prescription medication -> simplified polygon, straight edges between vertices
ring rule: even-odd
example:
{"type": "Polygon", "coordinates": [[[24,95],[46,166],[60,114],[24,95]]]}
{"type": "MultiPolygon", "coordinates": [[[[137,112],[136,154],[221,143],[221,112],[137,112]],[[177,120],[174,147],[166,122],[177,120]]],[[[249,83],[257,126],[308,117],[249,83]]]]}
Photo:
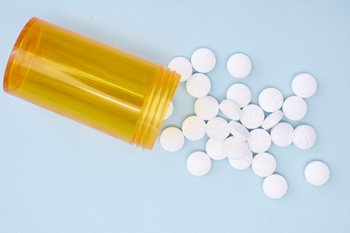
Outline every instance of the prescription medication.
{"type": "Polygon", "coordinates": [[[249,138],[250,134],[250,133],[246,127],[245,127],[241,124],[235,121],[230,121],[228,126],[229,130],[232,135],[241,139],[245,141],[249,138]]]}
{"type": "Polygon", "coordinates": [[[204,120],[208,120],[212,119],[217,116],[217,115],[219,111],[219,104],[217,100],[214,97],[210,96],[206,96],[197,99],[194,106],[194,110],[197,116],[201,117],[204,120]]]}
{"type": "Polygon", "coordinates": [[[206,132],[209,137],[216,140],[225,140],[228,136],[230,132],[229,131],[228,126],[228,122],[224,119],[220,117],[215,117],[207,122],[206,127],[206,132]]]}
{"type": "Polygon", "coordinates": [[[228,158],[229,164],[234,168],[238,170],[242,170],[246,169],[251,166],[253,159],[253,155],[251,151],[250,153],[246,153],[243,158],[238,159],[234,159],[228,158]]]}
{"type": "Polygon", "coordinates": [[[316,142],[317,136],[316,132],[314,128],[308,125],[299,125],[299,126],[295,128],[293,135],[293,144],[297,147],[301,149],[305,150],[309,149],[314,146],[315,142],[316,142]]]}
{"type": "Polygon", "coordinates": [[[164,150],[168,151],[169,152],[175,152],[180,150],[183,146],[185,141],[184,136],[181,130],[175,127],[169,127],[165,129],[164,129],[161,134],[160,137],[160,143],[164,150]]]}
{"type": "Polygon", "coordinates": [[[258,106],[254,104],[250,104],[248,105],[242,109],[241,118],[240,120],[243,126],[244,125],[246,128],[251,129],[259,128],[264,120],[264,113],[262,109],[258,106]]]}
{"type": "Polygon", "coordinates": [[[293,137],[294,129],[292,125],[283,121],[272,128],[271,133],[271,138],[273,143],[278,146],[283,147],[289,146],[293,141],[293,137]]]}
{"type": "Polygon", "coordinates": [[[307,112],[307,105],[305,101],[305,100],[300,97],[296,96],[289,96],[284,102],[282,109],[284,116],[290,120],[295,121],[301,120],[306,114],[307,112]]]}
{"type": "Polygon", "coordinates": [[[216,57],[215,55],[210,49],[206,48],[202,48],[198,49],[193,53],[191,57],[191,61],[193,68],[197,71],[201,73],[206,73],[210,71],[215,67],[216,63],[216,57]]]}
{"type": "Polygon", "coordinates": [[[254,152],[257,153],[262,153],[266,151],[270,148],[271,144],[271,139],[270,134],[266,131],[262,129],[255,129],[250,132],[250,135],[247,141],[249,149],[254,152]]]}
{"type": "Polygon", "coordinates": [[[205,96],[209,93],[211,88],[211,84],[210,80],[207,75],[200,73],[195,73],[187,80],[186,85],[186,89],[188,93],[192,96],[196,98],[204,97],[205,96]]]}
{"type": "Polygon", "coordinates": [[[197,116],[191,116],[187,118],[186,118],[183,123],[182,126],[182,131],[185,137],[190,140],[193,141],[197,141],[201,139],[205,136],[206,130],[206,125],[204,121],[204,120],[197,116]]]}
{"type": "Polygon", "coordinates": [[[240,119],[241,111],[240,107],[234,102],[230,100],[226,99],[222,101],[219,106],[220,111],[224,114],[224,116],[232,120],[238,121],[240,119]]]}
{"type": "Polygon", "coordinates": [[[313,96],[317,89],[317,82],[315,78],[311,75],[307,73],[301,73],[294,78],[292,82],[292,89],[295,94],[296,95],[302,98],[308,98],[312,96],[313,96]]]}
{"type": "Polygon", "coordinates": [[[245,78],[250,73],[252,68],[252,64],[250,59],[247,55],[240,53],[238,53],[233,55],[228,59],[227,64],[227,69],[230,75],[234,77],[235,78],[245,78]]]}
{"type": "Polygon", "coordinates": [[[262,177],[265,177],[269,176],[275,172],[277,166],[275,158],[270,154],[268,153],[259,153],[254,156],[252,163],[252,169],[255,174],[262,177]]]}
{"type": "Polygon", "coordinates": [[[274,88],[265,88],[260,94],[258,99],[260,107],[265,111],[268,112],[274,112],[278,110],[282,107],[283,103],[283,96],[281,92],[278,89],[274,88]]]}
{"type": "Polygon", "coordinates": [[[250,103],[251,99],[251,93],[250,89],[246,85],[239,83],[235,84],[234,84],[229,87],[226,94],[226,99],[230,100],[234,102],[241,108],[245,107],[246,106],[250,103]]]}
{"type": "Polygon", "coordinates": [[[211,159],[218,160],[222,160],[226,158],[226,155],[224,154],[223,149],[224,142],[220,140],[216,140],[209,138],[209,139],[206,144],[206,152],[209,156],[211,159]]]}
{"type": "Polygon", "coordinates": [[[246,156],[250,156],[249,155],[251,152],[248,147],[248,143],[243,140],[237,137],[232,136],[225,139],[223,147],[223,151],[226,156],[231,159],[240,159],[246,156]]]}
{"type": "Polygon", "coordinates": [[[164,120],[168,119],[172,114],[174,109],[173,103],[171,100],[170,102],[165,115],[164,118],[164,120]]]}
{"type": "Polygon", "coordinates": [[[267,196],[272,199],[278,199],[284,196],[286,193],[288,189],[288,184],[285,178],[282,176],[278,174],[272,174],[264,179],[263,184],[263,190],[266,195],[267,196]]]}
{"type": "Polygon", "coordinates": [[[147,149],[152,149],[157,137],[167,109],[180,79],[179,75],[159,65],[93,40],[37,18],[32,18],[23,28],[12,50],[5,72],[3,85],[5,92],[21,98],[71,119],[106,133],[129,143],[137,145],[147,149]]]}
{"type": "Polygon", "coordinates": [[[262,126],[263,129],[268,130],[275,126],[276,125],[280,122],[284,115],[282,111],[280,110],[277,111],[272,113],[266,117],[261,126],[262,126]]]}
{"type": "Polygon", "coordinates": [[[187,167],[190,173],[196,176],[202,176],[206,174],[210,171],[211,165],[211,160],[209,156],[205,153],[201,151],[197,151],[190,154],[187,160],[187,167]]]}
{"type": "Polygon", "coordinates": [[[304,174],[307,181],[311,184],[315,186],[320,186],[326,183],[328,180],[330,176],[330,171],[327,165],[324,163],[320,161],[312,161],[305,167],[304,174]]]}
{"type": "Polygon", "coordinates": [[[183,57],[177,57],[173,59],[172,59],[168,65],[168,67],[169,69],[177,72],[181,77],[180,82],[184,82],[188,80],[191,76],[193,71],[191,63],[187,58],[183,57]]]}

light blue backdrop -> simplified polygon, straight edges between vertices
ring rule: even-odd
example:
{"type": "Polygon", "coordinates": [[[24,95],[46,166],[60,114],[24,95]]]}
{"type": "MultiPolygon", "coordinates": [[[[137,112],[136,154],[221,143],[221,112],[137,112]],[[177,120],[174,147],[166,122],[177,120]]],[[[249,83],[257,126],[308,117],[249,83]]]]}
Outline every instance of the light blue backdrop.
{"type": "MultiPolygon", "coordinates": [[[[186,170],[186,161],[188,154],[197,149],[203,150],[205,140],[194,143],[187,142],[184,148],[176,153],[166,153],[157,142],[153,151],[144,151],[4,93],[0,91],[0,233],[32,233],[149,232],[153,233],[176,232],[182,233],[207,232],[282,232],[286,233],[305,232],[327,233],[331,232],[344,233],[350,232],[350,158],[349,150],[350,50],[350,1],[279,1],[275,0],[259,1],[187,1],[82,1],[20,1],[0,0],[0,73],[3,74],[9,54],[20,30],[29,18],[36,16],[106,43],[165,65],[174,57],[180,55],[189,57],[196,48],[203,46],[213,49],[217,56],[217,66],[209,75],[212,81],[212,94],[220,100],[224,98],[227,87],[236,81],[227,74],[225,67],[226,59],[234,52],[244,52],[252,58],[253,70],[250,76],[242,81],[252,89],[254,103],[261,89],[270,86],[280,88],[286,97],[292,94],[290,84],[293,77],[300,72],[310,72],[317,78],[319,86],[317,94],[308,100],[309,112],[301,123],[311,124],[317,130],[318,140],[314,148],[305,152],[291,146],[284,148],[271,147],[270,152],[275,155],[278,164],[277,172],[285,176],[289,184],[288,193],[282,199],[272,200],[266,197],[262,190],[262,178],[256,176],[250,169],[243,171],[234,170],[226,161],[214,161],[210,173],[203,177],[194,177],[186,170]],[[331,178],[326,185],[319,187],[310,186],[303,177],[303,170],[306,164],[315,159],[322,160],[328,164],[331,170],[331,178]]],[[[174,101],[176,111],[172,118],[164,122],[164,126],[172,125],[179,126],[184,118],[192,114],[194,100],[185,92],[183,82],[177,91],[174,101]]]]}

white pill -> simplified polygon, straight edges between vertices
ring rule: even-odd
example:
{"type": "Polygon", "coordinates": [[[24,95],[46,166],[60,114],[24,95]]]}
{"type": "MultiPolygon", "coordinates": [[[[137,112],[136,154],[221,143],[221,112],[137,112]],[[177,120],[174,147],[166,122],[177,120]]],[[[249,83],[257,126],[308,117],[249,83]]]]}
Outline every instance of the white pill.
{"type": "Polygon", "coordinates": [[[258,106],[254,104],[250,104],[248,105],[242,109],[240,122],[247,128],[249,129],[253,129],[257,128],[261,125],[264,120],[264,113],[262,109],[258,106]]]}
{"type": "Polygon", "coordinates": [[[252,67],[252,63],[250,59],[247,55],[240,53],[238,53],[233,55],[228,59],[227,64],[227,69],[230,75],[236,78],[245,78],[251,71],[252,67]]]}
{"type": "Polygon", "coordinates": [[[278,174],[272,174],[264,179],[263,184],[263,190],[264,192],[269,198],[274,199],[278,199],[284,196],[286,193],[288,189],[288,184],[285,178],[282,176],[278,174]]]}
{"type": "Polygon", "coordinates": [[[245,127],[241,124],[235,121],[230,121],[229,124],[229,130],[232,135],[239,138],[244,140],[245,142],[249,138],[250,134],[247,128],[245,127]]]}
{"type": "Polygon", "coordinates": [[[250,103],[252,94],[251,93],[250,89],[245,85],[240,83],[236,83],[238,84],[234,84],[229,87],[226,94],[226,99],[230,100],[236,103],[240,107],[242,108],[246,106],[250,103]]]}
{"type": "Polygon", "coordinates": [[[281,92],[278,89],[274,88],[265,88],[260,94],[258,100],[260,106],[264,111],[269,112],[274,112],[278,110],[282,107],[283,103],[283,96],[281,92]]]}
{"type": "Polygon", "coordinates": [[[253,160],[253,156],[252,152],[248,153],[245,153],[247,154],[243,157],[239,159],[234,159],[228,158],[229,164],[234,168],[238,170],[242,170],[246,169],[251,165],[253,160]]]}
{"type": "Polygon", "coordinates": [[[206,73],[210,71],[215,67],[216,63],[216,57],[214,53],[210,49],[206,48],[202,48],[198,49],[193,53],[191,57],[191,61],[193,68],[197,71],[202,73],[206,73]]]}
{"type": "Polygon", "coordinates": [[[206,132],[209,137],[215,140],[222,140],[222,141],[227,138],[230,132],[229,133],[228,123],[226,120],[220,117],[216,117],[212,119],[210,119],[207,123],[206,128],[206,132]]]}
{"type": "Polygon", "coordinates": [[[314,128],[308,125],[301,125],[297,127],[296,127],[293,134],[293,144],[297,147],[304,150],[309,149],[314,146],[315,142],[316,142],[317,136],[316,132],[314,128]]]}
{"type": "Polygon", "coordinates": [[[231,136],[232,137],[228,137],[224,142],[223,151],[225,155],[229,158],[234,159],[239,159],[243,158],[251,153],[251,151],[249,150],[247,142],[237,137],[231,136]]]}
{"type": "Polygon", "coordinates": [[[212,119],[217,116],[219,110],[219,106],[218,102],[214,97],[210,96],[203,96],[205,97],[198,98],[195,103],[194,108],[194,110],[197,116],[201,117],[204,120],[208,120],[212,119]]]}
{"type": "Polygon", "coordinates": [[[328,180],[330,176],[330,171],[328,166],[324,163],[320,161],[312,161],[314,162],[310,162],[305,168],[304,173],[306,179],[309,183],[313,185],[318,186],[325,184],[328,180]]]}
{"type": "Polygon", "coordinates": [[[224,143],[223,141],[213,140],[215,139],[209,139],[206,144],[206,153],[208,154],[211,159],[217,160],[221,160],[225,158],[226,158],[226,156],[223,151],[223,147],[224,143]]]}
{"type": "Polygon", "coordinates": [[[170,102],[164,117],[164,120],[168,119],[172,114],[174,109],[173,103],[171,100],[170,102]]]}
{"type": "Polygon", "coordinates": [[[192,74],[192,70],[193,71],[191,62],[186,58],[182,57],[177,57],[173,59],[172,59],[167,67],[181,75],[180,82],[183,82],[189,79],[192,74]]]}
{"type": "Polygon", "coordinates": [[[262,129],[255,129],[250,132],[250,135],[247,141],[249,149],[254,152],[257,153],[262,153],[266,151],[270,148],[271,144],[271,139],[270,134],[266,131],[262,129]]]}
{"type": "Polygon", "coordinates": [[[306,114],[307,112],[307,105],[305,101],[305,100],[300,97],[296,96],[289,96],[284,102],[282,109],[284,116],[290,120],[295,121],[302,119],[306,114]]]}
{"type": "Polygon", "coordinates": [[[190,173],[196,176],[202,176],[208,173],[211,167],[211,160],[209,156],[205,153],[201,151],[197,151],[190,154],[187,160],[187,167],[190,173]]]}
{"type": "Polygon", "coordinates": [[[187,80],[186,85],[186,89],[188,93],[192,96],[196,98],[204,97],[205,96],[209,93],[211,88],[211,84],[210,80],[207,75],[200,73],[195,73],[187,80]]]}
{"type": "Polygon", "coordinates": [[[199,140],[205,136],[206,130],[206,125],[204,121],[204,120],[197,116],[189,116],[191,117],[187,117],[182,124],[182,131],[185,137],[190,140],[192,141],[196,141],[199,140]]]}
{"type": "Polygon", "coordinates": [[[307,73],[301,73],[294,78],[292,82],[292,89],[295,94],[296,95],[302,98],[308,98],[312,96],[313,96],[317,89],[317,82],[315,78],[311,75],[307,73]]]}
{"type": "Polygon", "coordinates": [[[180,129],[179,129],[175,127],[169,127],[165,129],[164,129],[161,134],[160,137],[160,143],[164,150],[171,152],[175,152],[180,150],[183,146],[185,141],[184,136],[180,129]]]}
{"type": "Polygon", "coordinates": [[[266,117],[261,126],[262,126],[263,129],[267,130],[273,127],[279,123],[283,117],[284,113],[280,110],[277,111],[272,113],[266,117]]]}
{"type": "Polygon", "coordinates": [[[240,119],[241,111],[240,107],[234,102],[230,100],[226,99],[220,103],[219,107],[221,111],[224,115],[225,116],[230,119],[236,121],[240,119]]]}
{"type": "Polygon", "coordinates": [[[276,168],[277,167],[275,157],[268,153],[259,153],[254,156],[252,163],[252,169],[255,174],[262,177],[266,177],[269,176],[275,172],[276,168]]]}
{"type": "Polygon", "coordinates": [[[271,138],[273,143],[278,146],[282,147],[286,147],[290,145],[293,141],[293,135],[294,129],[292,125],[283,121],[272,128],[271,133],[271,138]]]}

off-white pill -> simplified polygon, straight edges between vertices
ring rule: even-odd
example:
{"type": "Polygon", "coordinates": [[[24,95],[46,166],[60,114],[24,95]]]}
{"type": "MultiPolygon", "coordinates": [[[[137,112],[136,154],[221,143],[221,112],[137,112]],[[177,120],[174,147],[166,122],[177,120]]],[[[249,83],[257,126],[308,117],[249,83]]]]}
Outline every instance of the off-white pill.
{"type": "Polygon", "coordinates": [[[207,75],[200,73],[195,73],[187,80],[186,85],[186,89],[188,93],[192,96],[196,98],[204,97],[205,96],[209,93],[211,88],[211,84],[210,80],[207,75]]]}
{"type": "Polygon", "coordinates": [[[309,183],[313,185],[318,186],[325,184],[328,180],[330,176],[330,171],[328,166],[324,163],[320,161],[312,161],[314,162],[310,162],[305,168],[304,173],[306,179],[309,183]]]}
{"type": "Polygon", "coordinates": [[[187,160],[187,167],[190,173],[196,176],[202,176],[208,173],[211,167],[211,160],[209,156],[205,153],[201,151],[197,151],[190,154],[187,160]]]}
{"type": "Polygon", "coordinates": [[[270,134],[266,131],[262,129],[255,129],[250,132],[250,135],[247,141],[249,149],[254,152],[257,153],[262,153],[266,151],[270,148],[271,144],[271,139],[270,134]]]}
{"type": "Polygon", "coordinates": [[[278,146],[282,147],[286,147],[290,145],[293,141],[293,135],[294,129],[292,125],[288,123],[284,122],[282,122],[278,124],[271,129],[271,138],[273,143],[278,146]]]}
{"type": "Polygon", "coordinates": [[[169,127],[165,129],[164,129],[161,134],[160,137],[160,143],[164,150],[171,152],[175,152],[180,150],[183,146],[185,141],[184,136],[180,129],[179,129],[175,127],[169,127]]]}
{"type": "Polygon", "coordinates": [[[253,129],[257,128],[261,125],[264,120],[264,113],[262,109],[258,106],[254,104],[250,104],[248,105],[242,109],[240,122],[247,128],[249,129],[253,129]]]}
{"type": "Polygon", "coordinates": [[[292,89],[295,94],[296,95],[302,98],[308,98],[312,96],[313,96],[317,89],[317,82],[315,78],[310,74],[306,73],[301,73],[294,78],[292,82],[292,89]]]}
{"type": "Polygon", "coordinates": [[[295,121],[302,119],[306,114],[307,112],[307,105],[305,101],[305,100],[300,97],[296,96],[289,96],[284,102],[282,109],[284,116],[290,120],[295,121]]]}
{"type": "Polygon", "coordinates": [[[254,156],[252,163],[252,169],[255,174],[262,177],[266,177],[269,176],[275,172],[276,168],[277,167],[275,157],[268,153],[259,153],[254,156]]]}
{"type": "Polygon", "coordinates": [[[193,71],[191,62],[186,58],[184,57],[175,57],[175,58],[171,60],[168,66],[172,71],[176,71],[177,73],[181,75],[180,82],[183,82],[187,80],[191,77],[193,71]]]}
{"type": "Polygon", "coordinates": [[[216,57],[212,50],[211,50],[207,48],[199,48],[193,53],[191,57],[191,61],[193,68],[197,71],[202,73],[206,73],[210,71],[215,67],[216,63],[216,57]]]}
{"type": "Polygon", "coordinates": [[[251,71],[252,67],[252,63],[250,59],[247,55],[240,53],[238,53],[233,55],[228,59],[227,64],[227,69],[230,75],[236,78],[245,78],[251,71]]]}
{"type": "Polygon", "coordinates": [[[194,108],[194,110],[197,116],[201,117],[204,120],[208,120],[212,119],[217,116],[219,109],[219,104],[217,100],[214,97],[210,96],[203,96],[205,97],[198,98],[195,103],[194,108]]]}
{"type": "Polygon", "coordinates": [[[229,164],[234,168],[238,170],[243,170],[248,168],[251,164],[253,160],[253,155],[251,151],[250,153],[246,153],[245,156],[240,159],[234,159],[228,158],[229,164]]]}
{"type": "Polygon", "coordinates": [[[226,99],[220,103],[219,107],[222,113],[228,118],[236,121],[240,119],[241,111],[240,107],[234,102],[230,100],[226,99]]]}
{"type": "Polygon", "coordinates": [[[251,93],[250,89],[246,85],[239,83],[235,84],[234,84],[229,87],[226,93],[226,99],[230,100],[236,103],[241,108],[245,107],[246,106],[250,103],[252,94],[251,93]]]}
{"type": "Polygon", "coordinates": [[[315,144],[317,137],[317,136],[316,132],[314,128],[308,125],[299,125],[299,126],[295,128],[293,135],[293,144],[297,147],[304,150],[309,149],[315,144]]]}
{"type": "Polygon", "coordinates": [[[210,138],[207,142],[206,145],[206,152],[209,156],[211,159],[218,160],[222,160],[222,159],[226,158],[226,156],[223,151],[223,147],[224,143],[225,142],[216,140],[210,138]]]}
{"type": "Polygon", "coordinates": [[[263,129],[267,130],[273,127],[279,123],[283,117],[283,112],[280,110],[277,111],[272,113],[266,117],[261,126],[262,126],[263,129]]]}
{"type": "Polygon", "coordinates": [[[286,193],[288,189],[288,184],[285,178],[282,176],[278,174],[272,174],[264,179],[263,184],[263,190],[264,192],[269,198],[274,199],[278,199],[284,196],[286,193]]]}
{"type": "Polygon", "coordinates": [[[205,136],[206,130],[206,125],[204,121],[204,120],[197,116],[191,116],[187,118],[186,118],[182,124],[182,131],[185,137],[188,139],[192,141],[196,141],[199,140],[205,136]]]}
{"type": "Polygon", "coordinates": [[[220,117],[216,117],[214,118],[209,120],[206,125],[206,132],[209,137],[215,140],[222,140],[222,141],[227,138],[230,132],[229,131],[228,126],[228,122],[224,119],[220,117]]]}
{"type": "Polygon", "coordinates": [[[164,117],[164,120],[168,119],[172,114],[174,109],[173,102],[172,101],[170,102],[164,117]]]}
{"type": "Polygon", "coordinates": [[[234,159],[240,159],[246,157],[244,156],[248,156],[251,151],[249,150],[247,142],[237,137],[231,136],[232,137],[228,137],[224,142],[223,151],[225,155],[229,158],[234,159]]]}
{"type": "Polygon", "coordinates": [[[235,121],[230,121],[229,124],[229,130],[232,135],[244,140],[245,142],[249,138],[250,134],[247,128],[245,127],[241,124],[235,121]]]}
{"type": "Polygon", "coordinates": [[[265,88],[260,94],[258,100],[260,106],[264,111],[269,112],[274,112],[278,110],[282,107],[283,103],[283,96],[281,92],[278,89],[274,88],[265,88]]]}

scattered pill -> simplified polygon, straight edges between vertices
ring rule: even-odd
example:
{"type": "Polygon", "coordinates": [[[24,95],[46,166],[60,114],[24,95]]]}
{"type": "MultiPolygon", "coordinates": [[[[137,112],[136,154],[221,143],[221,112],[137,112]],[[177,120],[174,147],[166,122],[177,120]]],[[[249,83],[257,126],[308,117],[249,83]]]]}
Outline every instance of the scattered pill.
{"type": "Polygon", "coordinates": [[[183,147],[184,143],[184,136],[181,130],[175,127],[169,127],[165,129],[164,129],[161,134],[160,137],[160,143],[164,150],[171,152],[174,152],[178,151],[183,147]]]}
{"type": "Polygon", "coordinates": [[[211,167],[211,160],[209,156],[205,153],[201,151],[197,151],[190,154],[187,160],[187,167],[190,173],[196,176],[202,176],[208,173],[211,167]]]}
{"type": "Polygon", "coordinates": [[[177,57],[173,59],[172,59],[167,67],[181,75],[180,82],[183,82],[187,80],[191,77],[193,71],[191,62],[186,58],[184,57],[177,57]]]}
{"type": "Polygon", "coordinates": [[[234,168],[238,170],[242,170],[246,169],[251,165],[253,160],[253,155],[251,151],[250,153],[246,153],[245,156],[239,159],[234,159],[228,158],[229,164],[234,168]]]}
{"type": "Polygon", "coordinates": [[[187,80],[186,85],[186,89],[188,93],[192,96],[196,98],[204,97],[205,96],[209,93],[211,88],[211,84],[210,80],[207,75],[200,73],[195,73],[187,80]]]}
{"type": "Polygon", "coordinates": [[[245,107],[246,106],[250,103],[252,94],[251,93],[250,89],[245,85],[240,83],[236,83],[238,84],[234,84],[229,87],[226,94],[226,99],[230,100],[236,103],[241,108],[245,107]]]}
{"type": "Polygon", "coordinates": [[[235,121],[230,121],[229,124],[229,130],[232,135],[237,137],[245,141],[249,138],[250,134],[247,128],[245,127],[241,124],[235,121]]]}
{"type": "Polygon", "coordinates": [[[191,61],[193,68],[197,71],[202,73],[206,73],[210,71],[215,67],[216,63],[216,57],[214,53],[210,49],[206,48],[199,48],[193,53],[191,57],[191,61]]]}
{"type": "Polygon", "coordinates": [[[293,141],[293,135],[294,129],[292,125],[288,123],[284,122],[282,122],[278,124],[271,129],[271,138],[273,143],[278,146],[283,147],[289,146],[293,141]]]}
{"type": "Polygon", "coordinates": [[[282,111],[280,110],[277,111],[272,113],[266,117],[261,126],[262,126],[263,129],[267,130],[273,127],[279,123],[283,117],[284,115],[282,111]]]}
{"type": "Polygon", "coordinates": [[[234,159],[240,159],[244,157],[249,155],[251,152],[248,147],[248,143],[243,140],[237,137],[231,136],[232,137],[228,137],[224,142],[223,149],[224,154],[229,158],[234,159]]]}
{"type": "Polygon", "coordinates": [[[307,105],[305,101],[305,100],[300,97],[296,96],[289,96],[284,102],[282,109],[284,116],[290,120],[295,121],[300,120],[306,115],[307,111],[307,105]]]}
{"type": "Polygon", "coordinates": [[[271,139],[270,134],[266,131],[262,129],[255,129],[250,132],[250,135],[247,141],[249,149],[254,152],[257,153],[262,153],[266,151],[270,148],[271,144],[271,139]]]}
{"type": "Polygon", "coordinates": [[[174,108],[173,103],[174,102],[170,101],[169,105],[165,114],[164,119],[165,121],[167,119],[172,115],[173,111],[174,108]]]}
{"type": "Polygon", "coordinates": [[[258,98],[258,101],[260,106],[264,111],[269,112],[274,112],[278,110],[282,107],[283,103],[283,96],[281,92],[278,89],[274,88],[265,88],[260,94],[258,98]]]}
{"type": "Polygon", "coordinates": [[[305,150],[309,149],[314,146],[315,142],[316,142],[317,136],[316,132],[314,128],[308,125],[299,125],[299,126],[295,128],[293,135],[293,144],[297,147],[301,149],[305,150]]]}
{"type": "Polygon", "coordinates": [[[268,153],[259,153],[254,156],[252,163],[252,169],[255,174],[262,177],[266,177],[269,176],[275,172],[276,168],[277,167],[275,157],[268,153]]]}
{"type": "Polygon", "coordinates": [[[240,53],[238,53],[233,55],[228,59],[227,64],[227,69],[230,75],[234,77],[235,78],[245,78],[250,73],[252,68],[252,64],[250,59],[247,55],[240,53]]]}
{"type": "Polygon", "coordinates": [[[314,161],[312,162],[311,162],[305,167],[304,174],[307,181],[311,184],[316,186],[320,186],[326,183],[328,180],[330,176],[330,171],[328,166],[324,163],[320,161],[314,161]]]}
{"type": "Polygon", "coordinates": [[[199,140],[205,136],[206,130],[206,125],[204,121],[204,120],[197,116],[189,116],[191,117],[187,117],[182,124],[182,131],[185,137],[190,140],[192,141],[196,141],[199,140]]]}
{"type": "Polygon", "coordinates": [[[247,128],[249,129],[253,129],[257,128],[261,125],[264,120],[264,113],[262,109],[257,105],[253,104],[250,104],[248,105],[242,109],[241,118],[240,120],[243,125],[247,128]]]}
{"type": "Polygon", "coordinates": [[[219,108],[224,115],[225,116],[230,119],[236,121],[240,119],[241,111],[240,107],[234,102],[230,100],[226,99],[220,103],[219,108]]]}
{"type": "Polygon", "coordinates": [[[230,132],[229,133],[228,123],[226,120],[220,117],[216,117],[214,118],[209,120],[206,125],[206,132],[209,137],[215,140],[225,140],[228,136],[230,132]]]}
{"type": "Polygon", "coordinates": [[[210,96],[206,96],[197,99],[194,106],[194,110],[197,116],[201,117],[204,120],[208,120],[212,119],[217,116],[219,110],[219,106],[218,102],[214,97],[210,96]]]}
{"type": "Polygon", "coordinates": [[[209,138],[209,139],[206,144],[206,152],[209,156],[212,159],[217,160],[221,160],[226,158],[226,156],[223,151],[223,147],[224,143],[223,141],[216,140],[209,138]]]}
{"type": "Polygon", "coordinates": [[[286,179],[282,176],[278,174],[272,174],[264,179],[263,184],[263,190],[264,192],[269,198],[274,199],[278,199],[284,196],[286,193],[288,189],[288,185],[286,179]]]}
{"type": "Polygon", "coordinates": [[[307,73],[301,73],[294,78],[292,82],[292,89],[295,94],[296,95],[302,98],[308,98],[312,96],[313,96],[317,89],[317,82],[315,78],[311,75],[307,73]]]}

